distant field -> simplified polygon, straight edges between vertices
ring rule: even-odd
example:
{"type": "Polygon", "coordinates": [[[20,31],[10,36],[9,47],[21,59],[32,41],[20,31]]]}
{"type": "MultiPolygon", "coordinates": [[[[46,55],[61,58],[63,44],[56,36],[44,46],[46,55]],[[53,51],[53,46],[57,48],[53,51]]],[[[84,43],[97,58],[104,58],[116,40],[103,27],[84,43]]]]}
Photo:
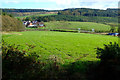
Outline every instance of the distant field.
{"type": "Polygon", "coordinates": [[[103,47],[103,44],[108,44],[110,42],[118,42],[118,38],[116,37],[104,35],[87,34],[83,33],[71,33],[59,32],[41,31],[30,31],[26,32],[18,32],[3,34],[3,40],[9,44],[21,45],[19,47],[20,50],[26,50],[28,53],[29,55],[29,52],[35,52],[41,56],[40,58],[43,60],[44,60],[52,56],[56,56],[64,63],[74,62],[78,60],[93,61],[97,60],[95,52],[95,48],[99,47],[103,47]],[[31,48],[27,47],[32,45],[34,47],[30,49],[31,48]],[[28,50],[29,49],[31,50],[28,50]]]}
{"type": "Polygon", "coordinates": [[[55,14],[29,14],[25,16],[20,16],[15,18],[22,18],[35,16],[37,17],[38,16],[47,16],[54,15],[58,15],[54,13],[55,14]]]}
{"type": "Polygon", "coordinates": [[[81,30],[85,30],[90,31],[93,29],[95,29],[95,31],[105,32],[106,31],[110,31],[111,27],[108,25],[98,23],[88,22],[74,22],[60,21],[56,21],[52,22],[45,22],[46,28],[47,29],[61,29],[74,30],[78,30],[78,28],[81,28],[81,30]]]}

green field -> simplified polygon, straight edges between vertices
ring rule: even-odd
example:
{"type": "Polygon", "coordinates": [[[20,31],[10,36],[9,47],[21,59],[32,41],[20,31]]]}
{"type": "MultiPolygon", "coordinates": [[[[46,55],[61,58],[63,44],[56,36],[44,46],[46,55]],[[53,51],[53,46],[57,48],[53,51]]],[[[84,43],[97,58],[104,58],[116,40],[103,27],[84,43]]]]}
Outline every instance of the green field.
{"type": "Polygon", "coordinates": [[[31,15],[22,16],[18,16],[15,18],[21,18],[22,19],[28,17],[34,17],[32,16],[36,17],[41,16],[47,16],[56,15],[58,14],[29,14],[31,15]]]}
{"type": "Polygon", "coordinates": [[[106,31],[110,31],[111,27],[108,25],[100,24],[100,23],[86,22],[69,22],[65,21],[67,22],[63,21],[55,21],[53,22],[45,22],[46,28],[47,29],[59,29],[72,30],[78,30],[78,28],[81,28],[81,30],[85,30],[90,31],[93,29],[95,29],[95,31],[105,32],[106,31]]]}
{"type": "Polygon", "coordinates": [[[3,36],[3,40],[8,43],[12,45],[12,44],[19,45],[20,45],[19,48],[21,50],[26,50],[29,55],[29,52],[35,52],[41,56],[40,58],[43,60],[44,60],[52,56],[56,56],[64,63],[74,62],[78,60],[92,61],[97,60],[99,60],[96,57],[96,53],[94,48],[101,47],[103,47],[103,44],[108,44],[110,42],[118,42],[118,38],[116,37],[104,35],[91,34],[79,33],[74,33],[66,32],[68,33],[63,32],[59,32],[41,31],[30,31],[26,32],[16,32],[8,34],[4,34],[3,36]],[[31,46],[32,44],[33,48],[27,47],[30,46],[31,46]]]}

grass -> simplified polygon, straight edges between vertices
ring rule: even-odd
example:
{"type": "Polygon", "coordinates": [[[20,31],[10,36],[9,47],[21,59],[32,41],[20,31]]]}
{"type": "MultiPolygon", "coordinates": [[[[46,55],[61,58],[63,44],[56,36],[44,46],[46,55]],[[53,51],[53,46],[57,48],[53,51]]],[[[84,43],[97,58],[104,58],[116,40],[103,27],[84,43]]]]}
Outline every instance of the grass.
{"type": "Polygon", "coordinates": [[[106,31],[110,31],[111,27],[108,25],[98,23],[90,22],[71,22],[59,21],[56,21],[52,22],[45,22],[46,28],[49,29],[61,29],[74,30],[78,30],[78,28],[81,28],[81,30],[86,30],[89,31],[87,30],[92,31],[90,30],[95,29],[95,31],[105,32],[106,31]]]}
{"type": "Polygon", "coordinates": [[[35,52],[41,56],[40,58],[43,60],[45,60],[51,57],[52,56],[56,56],[60,59],[62,63],[67,63],[79,61],[79,60],[84,61],[94,61],[99,60],[96,57],[96,55],[95,48],[99,47],[103,47],[103,44],[108,44],[110,42],[118,42],[118,38],[116,37],[104,35],[89,34],[81,33],[71,33],[59,32],[41,31],[28,31],[24,32],[15,32],[12,34],[4,34],[3,36],[3,40],[8,43],[12,45],[14,44],[16,45],[20,45],[19,48],[21,50],[26,50],[29,55],[29,52],[35,52]]]}
{"type": "Polygon", "coordinates": [[[35,16],[35,17],[40,16],[47,16],[56,15],[58,14],[53,13],[55,14],[32,14],[24,16],[18,16],[15,18],[19,18],[23,19],[23,18],[35,16]]]}

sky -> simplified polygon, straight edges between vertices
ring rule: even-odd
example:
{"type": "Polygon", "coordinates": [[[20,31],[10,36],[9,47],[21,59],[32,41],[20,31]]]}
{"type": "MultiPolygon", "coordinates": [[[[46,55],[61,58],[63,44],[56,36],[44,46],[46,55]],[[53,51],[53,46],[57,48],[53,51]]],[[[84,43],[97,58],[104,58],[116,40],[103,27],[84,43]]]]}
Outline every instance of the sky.
{"type": "Polygon", "coordinates": [[[119,0],[0,0],[0,8],[8,8],[23,9],[39,9],[54,10],[60,10],[70,8],[86,8],[101,9],[114,8],[118,8],[118,4],[119,0]]]}

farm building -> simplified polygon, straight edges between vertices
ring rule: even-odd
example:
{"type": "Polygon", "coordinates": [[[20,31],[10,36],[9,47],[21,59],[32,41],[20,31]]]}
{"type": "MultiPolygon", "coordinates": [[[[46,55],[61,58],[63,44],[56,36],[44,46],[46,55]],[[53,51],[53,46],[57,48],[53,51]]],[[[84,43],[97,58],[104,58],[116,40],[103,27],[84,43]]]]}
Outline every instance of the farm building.
{"type": "Polygon", "coordinates": [[[44,23],[40,22],[39,23],[39,27],[45,27],[44,23]]]}
{"type": "Polygon", "coordinates": [[[27,27],[32,28],[37,28],[37,24],[30,23],[27,27]]]}
{"type": "Polygon", "coordinates": [[[33,21],[24,21],[23,24],[27,27],[32,28],[45,27],[44,23],[43,22],[33,21]]]}

